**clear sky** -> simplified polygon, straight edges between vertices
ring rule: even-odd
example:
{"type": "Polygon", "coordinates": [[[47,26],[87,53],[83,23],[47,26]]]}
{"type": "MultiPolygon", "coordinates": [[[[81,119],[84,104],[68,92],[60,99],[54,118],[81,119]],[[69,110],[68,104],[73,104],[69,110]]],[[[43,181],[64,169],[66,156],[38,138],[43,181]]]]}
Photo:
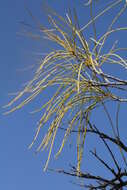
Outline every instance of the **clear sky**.
{"type": "MultiPolygon", "coordinates": [[[[6,116],[1,115],[4,111],[1,107],[0,112],[0,189],[5,190],[43,190],[60,190],[71,189],[75,190],[79,189],[69,181],[76,181],[72,178],[51,172],[43,173],[43,169],[47,156],[48,155],[44,152],[37,155],[34,154],[34,147],[32,150],[28,150],[28,146],[31,142],[36,128],[36,123],[39,118],[39,114],[32,115],[28,113],[38,107],[37,106],[40,101],[42,105],[47,96],[46,92],[44,95],[33,104],[31,104],[23,109],[6,116]]],[[[39,53],[45,53],[48,49],[48,44],[42,40],[42,42],[19,34],[23,32],[23,26],[20,22],[32,23],[32,20],[25,8],[27,6],[32,12],[42,23],[47,24],[46,18],[43,11],[44,11],[42,3],[44,1],[38,0],[24,0],[20,1],[14,0],[13,1],[7,0],[3,0],[0,4],[0,43],[0,63],[1,67],[0,72],[0,84],[1,88],[0,93],[0,106],[7,104],[11,98],[9,94],[17,91],[22,88],[23,84],[32,78],[35,69],[39,59],[40,58],[39,53]]],[[[67,7],[76,7],[82,26],[89,20],[89,12],[84,5],[85,0],[49,0],[46,2],[63,16],[67,9],[67,7]]],[[[68,168],[70,162],[75,163],[73,151],[73,146],[72,149],[68,148],[62,154],[58,160],[51,159],[49,167],[52,168],[61,168],[63,167],[68,168]]],[[[98,24],[99,29],[105,30],[106,25],[104,24],[103,19],[100,19],[100,24],[98,24]]],[[[126,22],[124,19],[127,11],[121,19],[121,23],[125,26],[126,22]]],[[[101,0],[97,11],[105,6],[101,0]]],[[[89,167],[95,171],[94,164],[94,159],[89,167]]],[[[125,46],[125,38],[121,37],[121,44],[125,46]]],[[[96,120],[100,119],[98,123],[104,124],[101,118],[97,116],[96,120]]],[[[126,106],[124,104],[124,111],[121,113],[127,114],[126,106]]],[[[88,167],[86,160],[85,165],[87,169],[88,167]]],[[[111,19],[108,17],[107,22],[111,19]]],[[[122,71],[120,71],[120,75],[122,75],[122,71]]],[[[121,126],[123,121],[121,118],[121,126]]],[[[113,107],[111,111],[113,114],[113,107]]],[[[90,32],[88,35],[92,35],[90,32]]]]}

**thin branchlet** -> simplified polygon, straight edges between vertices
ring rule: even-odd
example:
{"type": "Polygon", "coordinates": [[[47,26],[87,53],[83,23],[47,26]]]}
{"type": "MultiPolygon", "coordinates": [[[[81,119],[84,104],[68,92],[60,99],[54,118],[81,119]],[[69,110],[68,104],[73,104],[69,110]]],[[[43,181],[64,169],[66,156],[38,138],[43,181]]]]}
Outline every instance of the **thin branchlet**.
{"type": "MultiPolygon", "coordinates": [[[[87,128],[90,121],[90,116],[94,109],[104,104],[102,103],[108,101],[123,102],[127,102],[127,98],[123,95],[127,86],[127,81],[114,75],[110,75],[102,68],[105,63],[109,69],[111,64],[117,65],[117,67],[122,68],[126,71],[127,65],[127,60],[116,52],[120,50],[124,52],[125,48],[115,48],[115,45],[110,49],[108,53],[103,53],[103,48],[105,48],[105,44],[108,37],[116,32],[123,32],[127,31],[127,27],[112,28],[112,27],[126,9],[126,4],[114,18],[107,31],[98,38],[95,22],[98,18],[105,14],[121,3],[121,0],[112,3],[106,8],[100,12],[97,16],[93,16],[92,1],[88,1],[91,7],[91,19],[84,27],[80,27],[76,11],[75,10],[73,15],[70,10],[67,14],[65,18],[50,10],[50,15],[48,15],[49,27],[45,27],[38,22],[35,22],[39,28],[40,33],[49,40],[58,45],[59,48],[55,48],[43,58],[42,59],[40,64],[35,73],[34,77],[25,87],[6,107],[10,108],[7,114],[21,108],[33,100],[46,89],[54,86],[55,92],[51,98],[36,111],[42,111],[42,113],[34,139],[29,148],[31,148],[37,139],[40,132],[45,124],[49,122],[49,127],[36,152],[46,149],[49,149],[49,155],[44,170],[47,169],[58,129],[61,128],[62,123],[68,114],[72,113],[69,119],[69,123],[57,153],[56,152],[56,157],[60,154],[69,136],[73,130],[77,131],[77,167],[78,175],[81,175],[80,170],[82,161],[86,135],[90,132],[87,128]],[[93,26],[94,34],[93,38],[94,43],[94,47],[90,47],[89,40],[84,34],[83,32],[91,23],[93,26]],[[118,95],[119,90],[122,94],[118,95]],[[20,100],[20,103],[16,103],[20,100]]],[[[109,137],[99,132],[95,129],[91,129],[93,133],[98,134],[101,138],[109,140],[123,146],[122,142],[114,139],[118,135],[118,120],[117,122],[117,135],[116,134],[114,129],[114,138],[109,137]]],[[[110,123],[113,129],[114,127],[110,119],[110,123]]],[[[101,160],[95,153],[94,155],[101,160]]],[[[112,171],[113,169],[106,167],[112,171]]]]}

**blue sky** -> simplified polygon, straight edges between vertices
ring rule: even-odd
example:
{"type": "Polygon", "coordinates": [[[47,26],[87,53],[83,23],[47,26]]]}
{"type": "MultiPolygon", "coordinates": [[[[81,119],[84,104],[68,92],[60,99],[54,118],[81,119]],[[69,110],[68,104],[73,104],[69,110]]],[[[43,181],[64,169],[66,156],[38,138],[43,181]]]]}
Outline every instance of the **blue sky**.
{"type": "MultiPolygon", "coordinates": [[[[6,116],[2,115],[4,111],[1,107],[0,112],[0,182],[0,189],[7,190],[33,190],[37,189],[38,190],[42,189],[49,190],[51,189],[58,190],[70,189],[77,190],[77,186],[73,185],[70,181],[75,181],[74,179],[67,176],[61,175],[51,172],[43,173],[43,167],[47,158],[47,154],[44,152],[37,155],[34,154],[34,147],[32,150],[28,150],[28,146],[31,142],[36,128],[37,119],[40,118],[38,114],[33,115],[29,114],[30,111],[37,107],[38,103],[45,100],[48,92],[47,92],[33,104],[31,104],[23,109],[6,116]]],[[[26,11],[25,6],[29,8],[36,17],[40,19],[42,23],[47,24],[46,18],[43,12],[42,1],[40,0],[36,1],[32,0],[25,1],[25,0],[20,1],[12,0],[14,1],[5,0],[0,3],[0,21],[1,25],[0,34],[0,62],[1,66],[0,73],[1,90],[0,107],[8,103],[11,98],[9,93],[15,92],[22,88],[23,84],[32,78],[38,59],[37,53],[42,53],[48,51],[48,47],[45,41],[40,42],[40,41],[31,39],[27,36],[19,35],[23,30],[22,21],[32,24],[31,18],[26,11]],[[32,64],[34,69],[30,69],[32,64]]],[[[84,6],[85,1],[79,0],[72,1],[62,0],[48,0],[47,3],[57,11],[63,15],[67,8],[72,6],[77,8],[77,11],[82,25],[89,20],[88,10],[84,6]]],[[[68,147],[57,161],[51,158],[50,167],[53,168],[61,168],[63,167],[68,168],[68,164],[71,163],[71,159],[75,164],[74,153],[73,155],[74,147],[71,149],[68,147]]],[[[127,112],[126,105],[123,105],[123,110],[121,113],[121,125],[124,123],[122,118],[127,112]]],[[[101,30],[105,30],[106,25],[103,23],[103,19],[100,19],[100,24],[97,25],[101,30]]],[[[93,159],[90,168],[85,160],[85,167],[95,170],[95,164],[93,159]]],[[[121,18],[121,22],[117,25],[125,24],[125,15],[121,18]]],[[[98,122],[98,117],[96,113],[96,118],[99,125],[103,125],[103,118],[98,122]]],[[[101,1],[98,10],[105,6],[101,1]]],[[[121,44],[125,45],[124,39],[121,35],[121,44]]],[[[115,105],[111,109],[112,115],[116,106],[115,105]]],[[[110,20],[109,16],[105,22],[110,20]]],[[[88,144],[93,144],[90,140],[88,144]]],[[[123,129],[124,133],[127,130],[123,129]]],[[[91,36],[91,33],[87,34],[91,36]]],[[[120,75],[122,75],[121,71],[120,75]]]]}

